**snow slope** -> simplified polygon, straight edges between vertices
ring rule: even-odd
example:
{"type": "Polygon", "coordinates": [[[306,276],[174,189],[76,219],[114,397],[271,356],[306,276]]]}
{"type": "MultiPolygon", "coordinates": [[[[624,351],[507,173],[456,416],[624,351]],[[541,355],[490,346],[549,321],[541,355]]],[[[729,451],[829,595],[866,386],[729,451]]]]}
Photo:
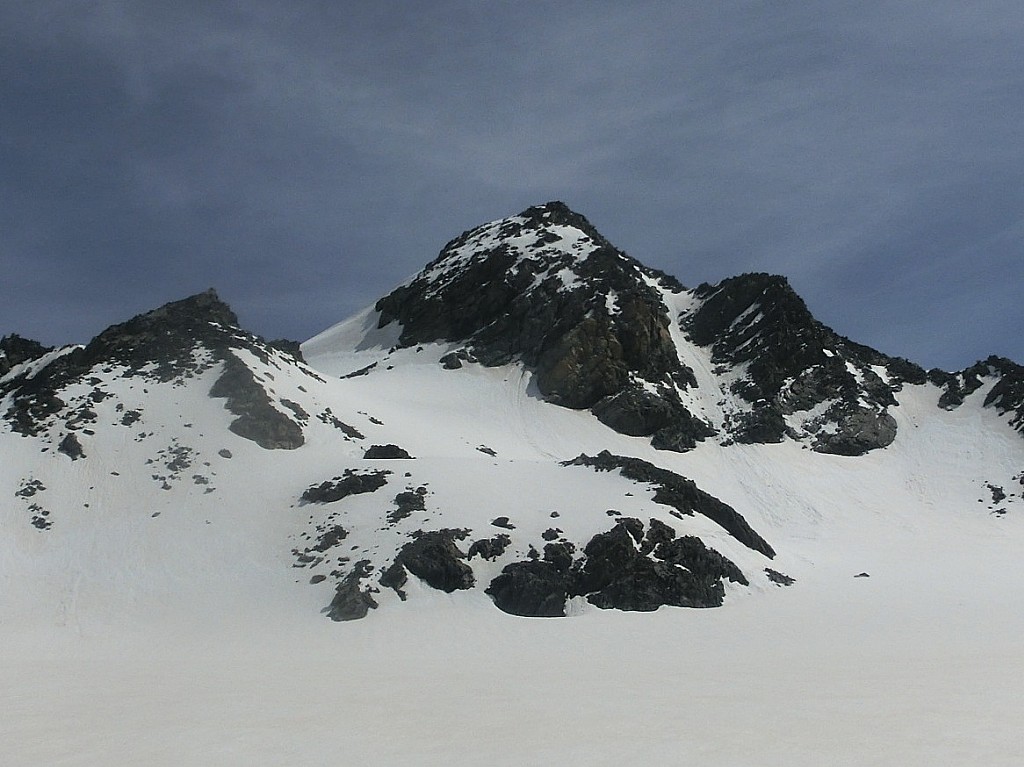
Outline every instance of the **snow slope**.
{"type": "MultiPolygon", "coordinates": [[[[4,765],[509,764],[531,763],[761,765],[1019,765],[1024,755],[1017,725],[1024,713],[1024,564],[1024,441],[985,399],[994,384],[988,379],[952,411],[936,406],[943,391],[932,383],[903,385],[889,411],[899,424],[891,445],[856,457],[818,453],[801,440],[724,446],[713,438],[684,453],[655,450],[648,439],[616,433],[588,412],[546,403],[523,363],[446,369],[440,362],[459,342],[396,347],[400,329],[369,309],[304,344],[305,365],[255,340],[231,349],[278,411],[302,423],[301,447],[269,450],[230,429],[237,415],[209,393],[233,362],[215,354],[187,376],[160,381],[104,361],[60,391],[65,407],[27,437],[0,423],[0,760],[4,765]],[[576,596],[562,619],[523,618],[499,612],[483,589],[509,562],[524,560],[549,530],[579,545],[616,524],[610,514],[669,523],[679,535],[695,535],[741,568],[750,584],[726,582],[722,608],[603,611],[576,596]],[[508,533],[510,548],[498,558],[466,560],[477,585],[445,594],[410,575],[403,594],[380,586],[366,619],[337,623],[322,616],[349,567],[364,558],[380,573],[419,529],[466,528],[469,542],[508,533]],[[607,450],[675,472],[737,510],[777,553],[773,558],[750,549],[706,516],[674,516],[648,485],[565,461],[607,450]],[[329,503],[302,502],[303,492],[347,471],[385,477],[382,488],[329,503]],[[364,459],[368,446],[400,445],[413,459],[364,459]],[[400,517],[395,502],[402,493],[420,494],[424,507],[400,517]],[[57,446],[71,430],[86,454],[75,461],[57,446]],[[337,524],[346,531],[338,542],[323,538],[337,524]]],[[[684,392],[687,407],[719,427],[741,368],[722,371],[678,323],[694,296],[657,288],[669,311],[671,340],[698,383],[684,392]]],[[[72,353],[66,350],[12,371],[4,380],[72,353]]]]}

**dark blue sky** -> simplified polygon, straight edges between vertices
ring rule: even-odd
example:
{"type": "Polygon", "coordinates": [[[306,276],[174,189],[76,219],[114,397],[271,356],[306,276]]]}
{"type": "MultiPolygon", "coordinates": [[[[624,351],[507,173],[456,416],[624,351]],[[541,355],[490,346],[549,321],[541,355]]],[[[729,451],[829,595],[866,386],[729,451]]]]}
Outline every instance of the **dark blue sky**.
{"type": "Polygon", "coordinates": [[[113,322],[214,285],[246,326],[267,336],[304,339],[372,302],[433,258],[445,242],[469,227],[551,199],[564,199],[627,253],[692,285],[752,270],[785,273],[819,318],[856,340],[928,365],[957,369],[993,352],[1024,361],[1024,178],[1024,14],[1018,2],[617,2],[204,2],[58,2],[0,3],[0,333],[17,332],[51,343],[82,342],[113,322]]]}

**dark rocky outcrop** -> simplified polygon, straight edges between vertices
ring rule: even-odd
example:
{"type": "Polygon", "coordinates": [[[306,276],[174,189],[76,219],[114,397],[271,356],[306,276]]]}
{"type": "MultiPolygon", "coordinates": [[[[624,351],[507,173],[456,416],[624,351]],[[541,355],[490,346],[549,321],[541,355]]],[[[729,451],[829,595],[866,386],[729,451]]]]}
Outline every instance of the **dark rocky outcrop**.
{"type": "Polygon", "coordinates": [[[715,522],[746,546],[770,558],[775,556],[774,549],[759,535],[753,530],[739,512],[713,496],[699,489],[693,481],[640,459],[615,455],[606,450],[595,456],[582,455],[562,465],[588,466],[599,471],[619,470],[624,477],[651,485],[656,491],[653,500],[657,503],[669,506],[684,515],[701,514],[715,522]]]}
{"type": "Polygon", "coordinates": [[[986,380],[995,382],[985,398],[983,406],[995,408],[1001,415],[1007,415],[1012,426],[1024,435],[1024,367],[1006,358],[993,355],[957,373],[950,373],[935,369],[928,371],[928,380],[944,389],[938,401],[938,406],[944,409],[951,410],[961,406],[966,398],[982,387],[986,380]]]}
{"type": "Polygon", "coordinates": [[[6,375],[13,367],[42,357],[53,349],[30,339],[26,339],[16,334],[12,334],[0,338],[0,377],[6,375]]]}
{"type": "Polygon", "coordinates": [[[377,608],[378,604],[369,589],[361,589],[361,581],[369,575],[370,565],[369,560],[364,560],[357,563],[351,571],[337,584],[335,596],[330,604],[324,611],[333,621],[345,621],[361,619],[366,616],[369,610],[377,608]]]}
{"type": "Polygon", "coordinates": [[[587,544],[580,557],[574,559],[574,547],[565,541],[546,544],[544,557],[508,564],[486,589],[497,607],[511,614],[536,617],[564,616],[566,600],[581,595],[597,607],[630,611],[652,611],[664,605],[697,608],[720,606],[725,594],[724,579],[745,585],[749,583],[737,566],[694,536],[676,537],[671,527],[653,518],[645,532],[642,521],[623,516],[610,531],[595,535],[587,544]]]}
{"type": "Polygon", "coordinates": [[[314,546],[310,550],[322,553],[333,547],[348,537],[349,533],[345,528],[340,525],[333,525],[322,533],[314,546]]]}
{"type": "Polygon", "coordinates": [[[485,590],[498,608],[507,613],[527,617],[564,617],[569,582],[566,573],[550,562],[540,561],[523,561],[507,565],[485,590]]]}
{"type": "Polygon", "coordinates": [[[227,353],[224,362],[224,370],[210,390],[209,395],[214,398],[223,398],[227,399],[226,408],[237,417],[229,426],[230,430],[237,435],[255,442],[264,449],[294,449],[302,446],[305,440],[301,426],[274,406],[265,390],[256,380],[252,371],[234,355],[227,353]]]}
{"type": "Polygon", "coordinates": [[[85,457],[84,450],[75,433],[68,433],[61,441],[58,446],[58,451],[66,455],[73,460],[76,460],[85,457]]]}
{"type": "Polygon", "coordinates": [[[419,276],[376,303],[381,327],[397,320],[402,325],[401,347],[437,341],[462,342],[466,348],[443,357],[443,365],[452,369],[471,359],[490,366],[521,360],[535,371],[535,383],[548,401],[579,410],[599,406],[604,421],[613,427],[650,435],[682,413],[688,416],[674,389],[695,385],[694,373],[681,364],[670,335],[668,313],[653,282],[673,291],[683,290],[676,281],[633,260],[601,236],[587,220],[558,201],[527,209],[521,215],[470,230],[448,244],[419,276]],[[626,401],[615,397],[636,390],[640,380],[661,386],[654,399],[666,396],[666,403],[639,402],[641,413],[629,413],[636,395],[625,394],[626,401]]]}
{"type": "Polygon", "coordinates": [[[492,537],[478,540],[471,544],[467,553],[467,559],[472,559],[478,555],[486,560],[494,560],[503,555],[511,543],[511,538],[506,534],[499,534],[492,537]]]}
{"type": "Polygon", "coordinates": [[[371,493],[383,487],[387,482],[388,471],[358,471],[348,468],[343,475],[310,487],[305,490],[300,499],[303,503],[332,503],[353,495],[371,493]]]}
{"type": "Polygon", "coordinates": [[[795,584],[795,579],[785,574],[770,568],[765,568],[764,572],[770,581],[781,587],[789,586],[795,584]]]}
{"type": "Polygon", "coordinates": [[[83,364],[90,367],[97,362],[118,362],[131,370],[152,380],[167,382],[183,376],[193,375],[210,367],[212,360],[197,359],[193,352],[197,345],[221,352],[235,345],[236,335],[243,336],[238,330],[237,317],[212,289],[179,301],[175,301],[106,329],[84,348],[83,364]]]}
{"type": "Polygon", "coordinates": [[[391,566],[383,573],[380,581],[382,585],[392,588],[404,598],[402,588],[407,581],[406,572],[415,575],[431,587],[449,593],[459,590],[472,588],[475,582],[472,570],[463,560],[467,557],[458,547],[455,541],[464,539],[469,533],[464,530],[443,529],[415,534],[414,539],[402,547],[391,566]]]}
{"type": "Polygon", "coordinates": [[[364,454],[364,459],[411,459],[412,457],[405,449],[393,444],[385,445],[373,445],[366,450],[364,454]]]}
{"type": "Polygon", "coordinates": [[[420,488],[416,491],[405,491],[398,494],[394,499],[395,509],[388,513],[387,518],[389,523],[394,524],[410,516],[415,512],[425,511],[426,507],[425,500],[426,488],[420,488]]]}
{"type": "Polygon", "coordinates": [[[1003,373],[999,380],[985,398],[985,407],[995,407],[1002,415],[1008,415],[1012,426],[1024,434],[1024,366],[1018,365],[1007,360],[1003,360],[1002,369],[1003,373]]]}
{"type": "Polygon", "coordinates": [[[891,357],[844,338],[815,319],[784,277],[765,274],[745,274],[714,285],[703,284],[694,291],[701,303],[682,321],[693,343],[711,347],[713,362],[730,365],[746,364],[746,377],[734,385],[733,392],[750,404],[750,409],[732,415],[726,427],[737,442],[780,442],[788,432],[785,416],[828,404],[826,412],[806,424],[813,449],[826,453],[857,455],[890,444],[896,435],[896,423],[886,410],[896,404],[895,394],[906,383],[925,383],[925,371],[904,359],[891,357]]]}

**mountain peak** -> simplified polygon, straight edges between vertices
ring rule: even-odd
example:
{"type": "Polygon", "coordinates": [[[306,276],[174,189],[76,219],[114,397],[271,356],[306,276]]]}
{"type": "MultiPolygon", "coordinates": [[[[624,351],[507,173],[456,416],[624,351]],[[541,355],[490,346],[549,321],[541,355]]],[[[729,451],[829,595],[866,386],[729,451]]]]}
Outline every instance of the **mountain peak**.
{"type": "Polygon", "coordinates": [[[695,383],[692,371],[680,362],[671,338],[670,319],[661,294],[683,290],[677,281],[644,266],[612,245],[585,218],[558,201],[526,209],[519,215],[479,226],[452,240],[418,276],[376,303],[381,328],[395,321],[401,323],[400,347],[430,342],[464,343],[464,353],[489,366],[518,360],[534,370],[539,391],[550,401],[572,408],[593,408],[598,417],[619,431],[645,436],[683,420],[694,435],[705,435],[706,429],[695,426],[679,399],[678,392],[695,383]]]}

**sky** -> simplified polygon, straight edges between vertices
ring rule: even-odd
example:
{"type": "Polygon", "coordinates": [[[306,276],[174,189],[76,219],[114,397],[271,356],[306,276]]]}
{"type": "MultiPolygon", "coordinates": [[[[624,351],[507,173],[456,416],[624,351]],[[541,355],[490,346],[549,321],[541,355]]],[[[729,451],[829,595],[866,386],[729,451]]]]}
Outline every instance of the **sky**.
{"type": "Polygon", "coordinates": [[[959,369],[993,353],[1024,362],[1024,121],[1024,9],[1009,0],[758,2],[464,2],[210,1],[35,0],[0,4],[0,335],[14,332],[52,344],[84,342],[112,323],[213,286],[235,310],[244,326],[267,337],[305,339],[374,302],[417,271],[463,230],[549,200],[562,199],[626,253],[693,286],[754,270],[785,274],[816,316],[845,336],[929,367],[959,369]]]}

